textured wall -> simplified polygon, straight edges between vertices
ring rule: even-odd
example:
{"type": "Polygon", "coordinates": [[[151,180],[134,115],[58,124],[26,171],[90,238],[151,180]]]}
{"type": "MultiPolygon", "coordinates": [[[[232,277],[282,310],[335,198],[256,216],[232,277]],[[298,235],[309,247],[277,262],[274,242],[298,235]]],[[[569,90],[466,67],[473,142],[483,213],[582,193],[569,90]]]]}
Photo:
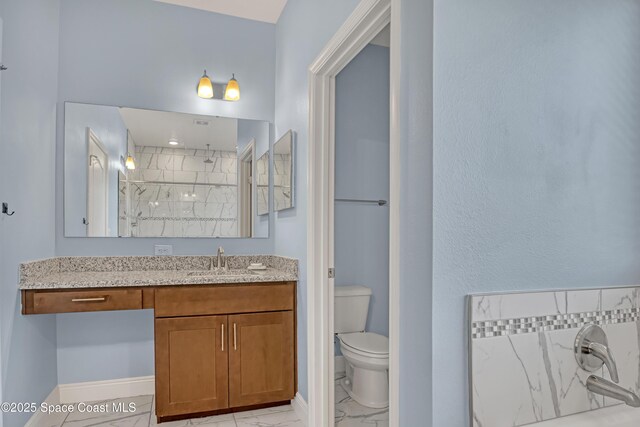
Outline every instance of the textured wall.
{"type": "MultiPolygon", "coordinates": [[[[432,258],[433,122],[433,0],[401,0],[401,47],[400,51],[401,81],[399,104],[400,150],[400,191],[398,195],[400,202],[400,308],[398,314],[400,318],[400,398],[399,405],[401,426],[415,426],[430,425],[432,410],[432,396],[441,391],[432,389],[432,258]]],[[[446,420],[432,425],[439,426],[459,426],[466,425],[446,420]]],[[[463,404],[460,397],[456,396],[455,401],[463,404]]],[[[463,339],[453,335],[451,339],[463,339]]]]}
{"type": "MultiPolygon", "coordinates": [[[[56,114],[58,55],[57,50],[59,2],[54,0],[1,0],[0,15],[4,22],[2,61],[9,69],[1,73],[2,81],[0,139],[0,195],[16,213],[11,217],[0,215],[0,250],[1,372],[3,401],[24,402],[41,402],[57,384],[56,365],[56,316],[22,316],[18,287],[18,266],[21,261],[53,256],[55,248],[55,201],[54,197],[56,114]]],[[[22,427],[30,414],[8,414],[3,414],[4,427],[22,427]]]]}
{"type": "Polygon", "coordinates": [[[640,4],[636,1],[573,0],[561,2],[492,0],[483,2],[448,0],[435,3],[435,42],[434,249],[434,349],[434,425],[464,425],[469,422],[467,404],[468,393],[465,336],[464,295],[473,292],[606,286],[636,284],[640,279],[640,194],[638,190],[640,153],[640,4]]]}
{"type": "Polygon", "coordinates": [[[306,228],[308,132],[308,67],[331,37],[347,18],[357,4],[358,0],[328,0],[324,1],[290,1],[286,6],[276,26],[276,128],[275,132],[276,140],[291,128],[294,132],[294,139],[297,151],[296,162],[296,207],[276,213],[274,234],[275,252],[280,255],[296,257],[300,258],[300,280],[298,286],[298,358],[299,390],[303,397],[307,399],[307,303],[306,276],[306,228]]]}
{"type": "MultiPolygon", "coordinates": [[[[275,25],[246,20],[148,0],[62,0],[60,15],[60,58],[58,96],[58,112],[64,101],[84,102],[89,103],[273,121],[274,116],[275,46],[275,25]],[[242,101],[235,103],[201,99],[196,96],[195,87],[204,67],[215,82],[224,83],[234,72],[242,90],[242,101]]],[[[101,380],[150,374],[153,368],[147,363],[153,359],[151,319],[146,312],[108,313],[95,317],[72,314],[58,315],[58,353],[62,361],[58,369],[60,383],[101,380]],[[102,369],[77,368],[93,357],[99,362],[108,353],[128,356],[126,365],[117,364],[115,357],[96,365],[102,369]],[[128,328],[141,332],[123,338],[114,331],[124,315],[128,328]],[[90,329],[110,331],[98,345],[85,331],[90,329]]],[[[152,255],[154,244],[173,244],[175,254],[214,254],[218,246],[223,245],[228,254],[257,253],[273,253],[273,239],[167,239],[151,238],[131,239],[63,238],[62,171],[60,166],[57,171],[56,194],[56,255],[152,255]]],[[[59,114],[57,143],[58,153],[57,164],[62,165],[63,115],[59,114]]]]}
{"type": "MultiPolygon", "coordinates": [[[[241,118],[274,121],[275,25],[263,23],[147,0],[62,0],[60,19],[60,72],[58,102],[69,101],[241,118]],[[234,72],[240,84],[242,93],[241,101],[234,103],[197,98],[195,87],[204,67],[215,82],[224,83],[234,72]]],[[[142,239],[138,240],[73,238],[64,238],[62,228],[62,168],[59,168],[57,186],[57,237],[56,248],[58,255],[77,255],[82,253],[94,255],[152,254],[154,243],[172,243],[176,254],[212,253],[219,244],[207,239],[142,239]]],[[[273,240],[237,240],[223,241],[229,253],[253,252],[272,253],[273,240]]],[[[62,149],[63,136],[61,130],[58,134],[59,157],[62,149]]],[[[59,113],[59,127],[63,126],[63,115],[59,113]]]]}

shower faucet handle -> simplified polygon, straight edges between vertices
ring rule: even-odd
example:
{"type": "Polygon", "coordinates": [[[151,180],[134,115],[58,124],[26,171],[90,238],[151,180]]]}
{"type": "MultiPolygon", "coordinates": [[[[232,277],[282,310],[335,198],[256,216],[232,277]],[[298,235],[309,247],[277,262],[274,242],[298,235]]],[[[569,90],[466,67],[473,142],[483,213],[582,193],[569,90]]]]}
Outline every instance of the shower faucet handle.
{"type": "Polygon", "coordinates": [[[591,324],[583,327],[577,335],[574,345],[574,350],[577,363],[583,369],[589,372],[593,372],[599,369],[605,364],[610,374],[611,380],[615,383],[619,383],[619,377],[616,364],[611,351],[608,345],[608,341],[604,331],[601,327],[591,324]]]}

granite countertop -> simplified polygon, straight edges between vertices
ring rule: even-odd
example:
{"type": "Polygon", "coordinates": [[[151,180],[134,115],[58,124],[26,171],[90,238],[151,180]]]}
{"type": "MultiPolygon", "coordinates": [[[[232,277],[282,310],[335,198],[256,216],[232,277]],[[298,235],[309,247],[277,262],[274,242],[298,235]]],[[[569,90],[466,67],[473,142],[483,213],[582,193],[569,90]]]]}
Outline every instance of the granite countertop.
{"type": "Polygon", "coordinates": [[[20,290],[99,288],[221,284],[258,283],[298,281],[298,265],[295,259],[273,256],[233,256],[227,258],[229,269],[225,271],[210,270],[211,257],[198,256],[190,257],[61,257],[21,264],[20,290]],[[248,270],[247,266],[253,262],[262,262],[267,268],[263,270],[248,270]]]}

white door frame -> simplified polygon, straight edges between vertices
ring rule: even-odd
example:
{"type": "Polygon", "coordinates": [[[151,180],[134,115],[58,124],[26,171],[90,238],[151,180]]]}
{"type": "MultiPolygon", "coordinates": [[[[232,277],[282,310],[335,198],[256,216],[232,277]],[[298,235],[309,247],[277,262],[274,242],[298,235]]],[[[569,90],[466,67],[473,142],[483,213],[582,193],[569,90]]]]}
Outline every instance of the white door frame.
{"type": "Polygon", "coordinates": [[[335,77],[385,26],[391,23],[390,76],[390,244],[389,252],[390,338],[390,427],[399,427],[399,238],[400,138],[398,121],[400,77],[400,0],[362,0],[348,19],[332,38],[309,68],[309,129],[307,231],[308,335],[308,383],[309,427],[325,427],[334,425],[334,328],[333,300],[334,296],[334,280],[329,278],[328,270],[333,266],[333,238],[332,231],[334,207],[335,99],[335,77]]]}
{"type": "Polygon", "coordinates": [[[107,149],[99,138],[91,128],[87,128],[87,153],[90,153],[91,148],[91,144],[95,144],[98,149],[104,153],[106,159],[106,163],[104,166],[105,198],[105,231],[103,236],[93,236],[89,231],[93,224],[91,224],[92,220],[90,218],[92,209],[90,193],[91,191],[89,179],[89,175],[91,174],[91,165],[90,156],[87,155],[87,221],[87,236],[92,237],[109,237],[110,232],[109,221],[109,164],[110,158],[107,149]]]}
{"type": "Polygon", "coordinates": [[[238,164],[239,190],[238,198],[239,202],[239,210],[238,214],[240,218],[239,237],[248,237],[250,238],[255,236],[255,200],[255,165],[256,161],[255,156],[255,149],[256,143],[255,138],[252,138],[240,155],[238,164]],[[251,169],[251,183],[245,182],[246,174],[249,171],[246,164],[250,159],[251,169]],[[251,212],[246,212],[246,206],[247,201],[251,206],[251,212]],[[249,186],[251,190],[249,199],[247,197],[247,190],[249,186]],[[247,231],[249,232],[249,236],[244,236],[247,231]]]}

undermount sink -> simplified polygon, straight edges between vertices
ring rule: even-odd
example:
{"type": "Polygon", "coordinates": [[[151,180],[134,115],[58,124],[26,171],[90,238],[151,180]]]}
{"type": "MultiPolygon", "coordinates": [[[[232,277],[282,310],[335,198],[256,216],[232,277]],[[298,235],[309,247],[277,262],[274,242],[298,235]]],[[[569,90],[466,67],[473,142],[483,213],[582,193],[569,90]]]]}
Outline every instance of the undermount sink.
{"type": "Polygon", "coordinates": [[[237,269],[235,270],[214,270],[192,271],[186,274],[191,277],[198,277],[219,276],[233,276],[252,275],[256,275],[254,271],[237,269]]]}

